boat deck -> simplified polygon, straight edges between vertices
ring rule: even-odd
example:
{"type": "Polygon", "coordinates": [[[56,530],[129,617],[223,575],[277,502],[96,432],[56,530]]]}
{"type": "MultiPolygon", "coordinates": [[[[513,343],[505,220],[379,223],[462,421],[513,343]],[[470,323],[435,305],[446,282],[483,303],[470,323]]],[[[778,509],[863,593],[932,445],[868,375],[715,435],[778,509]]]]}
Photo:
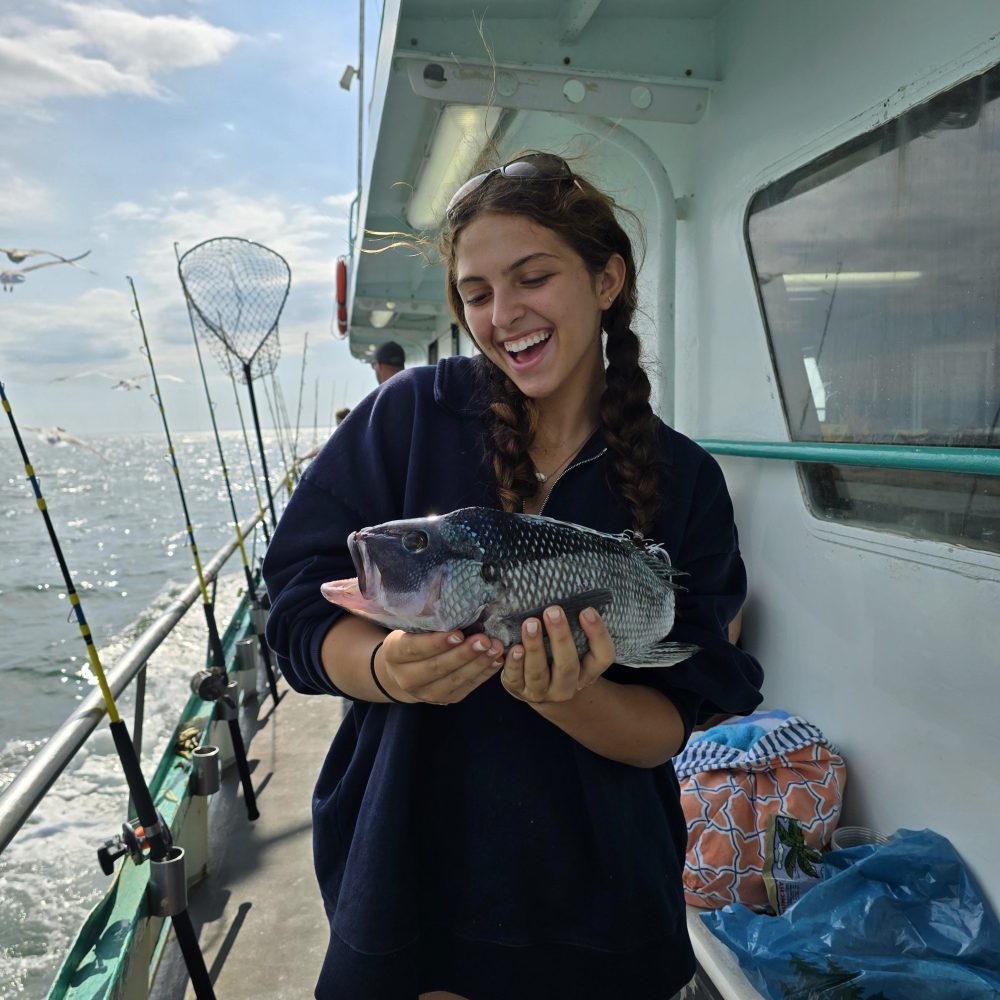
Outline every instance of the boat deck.
{"type": "MultiPolygon", "coordinates": [[[[344,701],[336,697],[301,697],[279,680],[280,699],[276,708],[268,695],[242,709],[241,724],[260,816],[254,823],[247,821],[236,766],[228,768],[211,807],[209,877],[189,891],[189,909],[218,1000],[300,1000],[311,995],[327,947],[328,927],[313,869],[310,807],[312,790],[329,745],[342,717],[344,701]]],[[[171,935],[158,972],[152,1000],[195,1000],[180,953],[171,935]]]]}

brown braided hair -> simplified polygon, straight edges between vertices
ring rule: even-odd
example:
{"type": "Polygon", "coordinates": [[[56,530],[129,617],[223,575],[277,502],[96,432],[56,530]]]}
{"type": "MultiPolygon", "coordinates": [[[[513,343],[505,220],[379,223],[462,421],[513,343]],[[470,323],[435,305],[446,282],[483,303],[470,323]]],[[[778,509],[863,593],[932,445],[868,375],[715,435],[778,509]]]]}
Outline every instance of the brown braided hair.
{"type": "MultiPolygon", "coordinates": [[[[618,252],[627,264],[624,287],[601,319],[607,337],[605,386],[599,406],[602,435],[609,451],[609,484],[630,509],[634,529],[645,535],[652,531],[657,513],[665,503],[667,467],[658,444],[658,424],[650,404],[650,383],[640,363],[640,343],[630,324],[637,306],[637,271],[631,241],[616,216],[616,211],[628,213],[582,177],[555,179],[505,177],[499,173],[489,177],[452,208],[441,232],[439,250],[447,270],[447,296],[457,321],[469,332],[456,282],[456,245],[461,232],[482,212],[523,216],[556,234],[581,257],[590,274],[601,274],[611,256],[618,252]]],[[[516,512],[540,489],[529,454],[538,422],[537,408],[495,364],[484,364],[488,408],[485,415],[487,448],[503,509],[516,512]]]]}

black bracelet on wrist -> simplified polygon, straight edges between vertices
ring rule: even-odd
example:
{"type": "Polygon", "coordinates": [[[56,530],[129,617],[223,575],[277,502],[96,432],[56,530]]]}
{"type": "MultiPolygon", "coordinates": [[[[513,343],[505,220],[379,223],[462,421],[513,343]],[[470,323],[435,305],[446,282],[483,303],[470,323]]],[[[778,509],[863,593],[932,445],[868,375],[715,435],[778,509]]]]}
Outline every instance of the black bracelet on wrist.
{"type": "Polygon", "coordinates": [[[392,696],[381,683],[377,675],[375,662],[377,652],[384,645],[382,640],[374,648],[371,655],[370,666],[370,671],[372,679],[376,687],[390,702],[398,704],[404,704],[406,703],[392,696]]]}

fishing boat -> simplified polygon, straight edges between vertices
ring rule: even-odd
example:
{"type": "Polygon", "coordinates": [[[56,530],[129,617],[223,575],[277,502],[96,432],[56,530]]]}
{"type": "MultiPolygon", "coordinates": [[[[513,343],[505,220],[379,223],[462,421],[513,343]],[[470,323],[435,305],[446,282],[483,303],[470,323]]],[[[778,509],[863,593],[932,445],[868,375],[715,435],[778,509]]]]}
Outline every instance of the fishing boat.
{"type": "MultiPolygon", "coordinates": [[[[765,666],[765,702],[812,719],[842,750],[850,772],[842,821],[880,831],[931,828],[952,841],[995,909],[1000,908],[1000,868],[995,864],[997,649],[1000,644],[1000,364],[996,287],[1000,137],[1000,14],[993,0],[966,0],[957,8],[930,0],[846,0],[837,4],[776,0],[508,0],[479,17],[457,0],[385,0],[375,64],[359,97],[358,196],[352,209],[350,253],[340,262],[332,330],[364,361],[387,339],[403,344],[410,366],[474,350],[447,310],[441,270],[416,254],[383,251],[387,233],[432,239],[450,195],[467,176],[530,149],[557,152],[633,212],[645,227],[640,329],[660,416],[718,457],[730,487],[750,582],[742,640],[765,666]]],[[[261,815],[249,823],[232,768],[210,808],[183,743],[160,764],[151,788],[189,859],[190,910],[215,990],[223,998],[310,996],[328,933],[309,863],[309,791],[340,714],[336,699],[267,698],[262,663],[244,681],[242,719],[261,815]]],[[[148,868],[126,857],[108,894],[57,969],[50,997],[185,996],[186,966],[169,942],[169,923],[149,905],[148,868]]],[[[760,998],[744,971],[692,911],[688,920],[700,967],[691,997],[760,998]]],[[[198,744],[226,742],[203,705],[192,704],[178,722],[178,737],[195,718],[198,744]]],[[[224,633],[231,670],[239,644],[260,635],[243,607],[224,633]]],[[[62,746],[78,745],[100,720],[95,705],[56,738],[62,746]]],[[[20,824],[46,783],[37,776],[14,804],[20,824]]],[[[0,800],[0,822],[11,824],[10,788],[0,800]]]]}

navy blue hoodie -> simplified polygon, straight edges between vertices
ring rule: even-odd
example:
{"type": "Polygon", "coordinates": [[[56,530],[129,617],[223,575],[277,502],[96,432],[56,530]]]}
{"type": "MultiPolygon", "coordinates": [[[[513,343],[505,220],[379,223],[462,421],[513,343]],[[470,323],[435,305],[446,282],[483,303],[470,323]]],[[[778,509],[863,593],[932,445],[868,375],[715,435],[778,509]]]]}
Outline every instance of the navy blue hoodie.
{"type": "MultiPolygon", "coordinates": [[[[598,968],[610,969],[620,990],[624,966],[654,962],[622,997],[667,996],[693,975],[680,881],[687,833],[671,764],[640,769],[597,756],[505,691],[496,675],[456,706],[392,705],[352,701],[321,773],[314,796],[314,845],[317,874],[331,924],[331,949],[317,996],[353,989],[364,998],[413,996],[409,989],[464,989],[469,997],[534,997],[519,976],[543,980],[530,955],[582,982],[559,982],[560,995],[585,997],[598,968]],[[503,986],[500,967],[515,978],[503,986]]],[[[328,629],[344,612],[321,598],[320,583],[356,575],[345,541],[350,532],[366,525],[474,506],[500,507],[493,477],[484,459],[480,368],[486,359],[449,358],[432,367],[409,369],[394,377],[353,410],[308,468],[280,520],[264,561],[264,573],[272,604],[267,636],[288,682],[300,692],[339,694],[321,667],[320,648],[328,629]]],[[[661,423],[660,440],[669,468],[669,496],[652,534],[683,572],[671,640],[698,645],[702,651],[676,667],[636,669],[613,665],[604,676],[616,682],[648,684],[672,698],[687,730],[713,713],[747,713],[760,702],[761,668],[751,656],[726,641],[726,627],[745,599],[746,583],[728,491],[717,462],[695,443],[661,423]]],[[[553,487],[543,514],[615,534],[631,526],[628,510],[608,488],[606,450],[598,432],[553,487]]]]}

